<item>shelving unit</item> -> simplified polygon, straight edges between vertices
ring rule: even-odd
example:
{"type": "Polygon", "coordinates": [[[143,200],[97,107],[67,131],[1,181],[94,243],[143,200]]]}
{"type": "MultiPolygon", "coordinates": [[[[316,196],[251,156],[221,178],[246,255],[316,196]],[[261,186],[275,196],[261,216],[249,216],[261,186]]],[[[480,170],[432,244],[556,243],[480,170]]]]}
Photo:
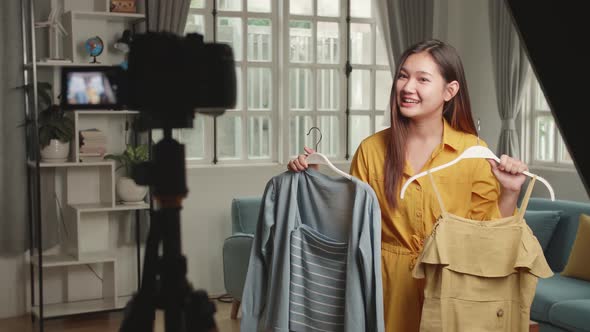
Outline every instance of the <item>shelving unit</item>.
{"type": "MultiPolygon", "coordinates": [[[[120,222],[132,222],[135,215],[135,257],[137,265],[137,288],[140,281],[141,251],[139,240],[139,211],[150,209],[149,202],[137,204],[124,204],[118,201],[115,194],[116,165],[110,160],[87,162],[81,162],[79,155],[79,132],[86,129],[97,128],[107,135],[107,153],[120,153],[125,149],[126,139],[125,123],[137,115],[137,111],[92,110],[74,111],[70,114],[74,122],[75,129],[68,161],[58,163],[41,162],[39,153],[37,116],[39,111],[33,97],[25,99],[26,118],[32,125],[27,129],[28,173],[31,240],[30,255],[30,292],[32,317],[39,320],[43,332],[43,321],[48,318],[101,311],[119,310],[125,306],[131,296],[120,296],[120,280],[130,274],[128,270],[134,268],[121,263],[116,239],[119,229],[120,222]],[[56,247],[46,250],[42,242],[42,233],[47,230],[49,220],[63,229],[64,236],[56,247]]],[[[105,42],[103,53],[98,58],[102,65],[116,65],[124,60],[124,54],[115,52],[111,46],[126,28],[144,19],[144,14],[109,13],[109,0],[25,0],[23,4],[23,38],[25,54],[23,59],[24,85],[42,81],[52,82],[54,98],[60,93],[55,89],[60,86],[60,68],[72,66],[94,66],[83,49],[84,40],[97,35],[105,42]],[[44,51],[36,49],[36,34],[34,23],[47,14],[37,15],[35,9],[38,5],[53,6],[59,5],[65,11],[60,20],[68,32],[68,37],[64,38],[62,54],[71,59],[71,63],[40,62],[44,51]]],[[[31,97],[38,93],[33,89],[31,97]]]]}
{"type": "MultiPolygon", "coordinates": [[[[107,40],[115,41],[119,38],[124,30],[131,24],[144,18],[144,14],[134,14],[114,13],[98,11],[82,11],[73,10],[64,12],[63,25],[67,30],[72,32],[64,40],[64,55],[75,63],[80,63],[89,62],[89,59],[81,48],[86,40],[91,37],[98,36],[106,43],[107,40]]],[[[106,49],[100,57],[102,63],[115,64],[121,63],[124,59],[123,54],[112,52],[106,52],[106,49]]]]}
{"type": "MultiPolygon", "coordinates": [[[[123,309],[125,305],[131,298],[131,296],[123,296],[115,298],[109,298],[93,300],[79,301],[66,303],[52,304],[45,305],[45,310],[44,317],[57,317],[75,315],[86,313],[91,313],[123,309]]],[[[39,312],[38,308],[33,308],[33,313],[37,316],[39,316],[39,312]]]]}

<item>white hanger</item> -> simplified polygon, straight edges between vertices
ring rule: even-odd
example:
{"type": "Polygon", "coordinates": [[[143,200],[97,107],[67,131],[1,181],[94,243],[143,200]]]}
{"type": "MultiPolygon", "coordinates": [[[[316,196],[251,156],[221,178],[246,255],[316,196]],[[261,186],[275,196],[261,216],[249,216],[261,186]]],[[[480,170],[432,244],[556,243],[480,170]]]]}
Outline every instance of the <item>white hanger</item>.
{"type": "Polygon", "coordinates": [[[350,180],[353,179],[351,175],[339,169],[331,163],[327,157],[321,153],[317,152],[317,148],[322,138],[321,131],[316,127],[312,127],[307,134],[308,136],[314,128],[320,133],[320,138],[315,144],[315,153],[309,154],[306,159],[307,163],[310,164],[326,165],[335,172],[340,175],[350,180]]]}
{"type": "MultiPolygon", "coordinates": [[[[428,172],[432,173],[437,171],[448,167],[453,165],[458,162],[464,159],[470,159],[477,158],[492,159],[499,163],[500,159],[488,148],[480,145],[476,145],[471,147],[467,149],[460,155],[455,159],[447,163],[433,168],[415,175],[408,179],[402,187],[400,196],[403,200],[405,191],[410,184],[410,183],[419,178],[428,174],[428,172]]],[[[538,181],[542,182],[548,189],[550,194],[551,200],[554,201],[555,197],[554,191],[552,187],[548,181],[543,178],[531,173],[525,170],[522,174],[524,174],[530,177],[536,177],[538,181]]],[[[478,137],[478,144],[479,142],[479,135],[478,137]]],[[[479,126],[479,119],[478,124],[479,126]]]]}

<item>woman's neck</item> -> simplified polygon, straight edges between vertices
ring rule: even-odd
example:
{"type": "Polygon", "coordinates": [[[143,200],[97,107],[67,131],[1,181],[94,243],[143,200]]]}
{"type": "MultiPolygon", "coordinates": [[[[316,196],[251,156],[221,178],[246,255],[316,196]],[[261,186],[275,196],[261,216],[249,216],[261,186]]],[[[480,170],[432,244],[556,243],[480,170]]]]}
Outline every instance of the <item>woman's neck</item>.
{"type": "Polygon", "coordinates": [[[423,119],[412,119],[409,123],[409,139],[414,140],[423,141],[427,141],[438,140],[439,142],[442,140],[443,130],[443,121],[440,116],[423,119]]]}

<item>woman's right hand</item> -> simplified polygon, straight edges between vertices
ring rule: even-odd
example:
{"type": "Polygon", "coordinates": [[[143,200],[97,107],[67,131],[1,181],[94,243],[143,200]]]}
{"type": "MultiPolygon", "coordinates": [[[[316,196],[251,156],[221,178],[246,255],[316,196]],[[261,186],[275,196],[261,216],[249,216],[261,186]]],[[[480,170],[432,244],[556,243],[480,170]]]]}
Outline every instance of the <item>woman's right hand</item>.
{"type": "Polygon", "coordinates": [[[301,154],[296,158],[290,161],[289,162],[287,166],[290,171],[297,172],[305,171],[309,166],[313,167],[311,168],[317,170],[319,167],[319,165],[312,165],[308,165],[307,161],[306,160],[308,155],[316,152],[312,149],[307,147],[303,147],[306,153],[305,154],[301,154]]]}

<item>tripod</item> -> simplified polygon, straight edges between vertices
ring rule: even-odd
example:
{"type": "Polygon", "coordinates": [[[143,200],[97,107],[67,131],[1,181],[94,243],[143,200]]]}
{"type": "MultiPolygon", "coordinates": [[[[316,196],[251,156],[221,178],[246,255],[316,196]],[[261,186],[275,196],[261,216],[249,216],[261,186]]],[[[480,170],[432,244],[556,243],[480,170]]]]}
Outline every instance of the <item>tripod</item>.
{"type": "Polygon", "coordinates": [[[180,213],[182,201],[187,195],[184,146],[172,138],[172,128],[163,128],[164,138],[155,145],[153,162],[145,163],[134,169],[133,179],[139,184],[152,186],[154,199],[157,207],[152,213],[151,223],[146,245],[141,287],[126,307],[124,319],[120,328],[120,332],[153,332],[156,309],[163,309],[165,314],[165,332],[208,332],[217,330],[213,315],[216,310],[214,304],[210,302],[205,291],[194,291],[186,278],[187,266],[185,257],[181,253],[180,213]],[[162,256],[158,253],[162,244],[162,256]]]}

